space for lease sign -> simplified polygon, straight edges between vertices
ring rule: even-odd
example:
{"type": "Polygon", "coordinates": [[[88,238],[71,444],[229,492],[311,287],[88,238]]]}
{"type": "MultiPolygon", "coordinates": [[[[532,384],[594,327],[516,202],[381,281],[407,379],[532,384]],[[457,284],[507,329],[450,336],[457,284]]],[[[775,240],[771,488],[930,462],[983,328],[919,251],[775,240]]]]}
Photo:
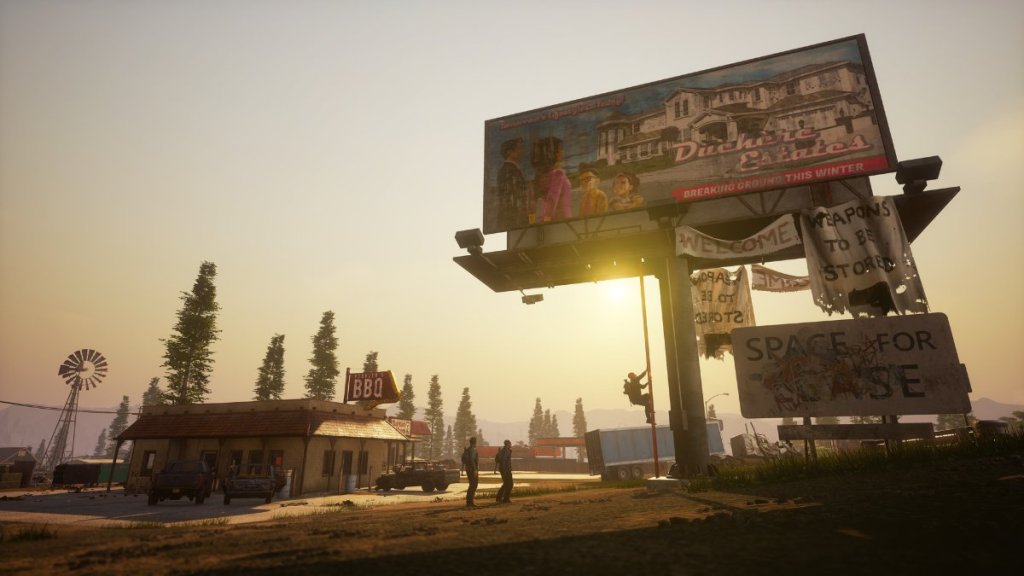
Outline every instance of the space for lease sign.
{"type": "Polygon", "coordinates": [[[933,313],[866,319],[857,319],[735,329],[731,334],[742,415],[748,418],[815,416],[852,416],[965,413],[970,411],[969,388],[966,372],[958,359],[948,320],[944,314],[933,313]]]}

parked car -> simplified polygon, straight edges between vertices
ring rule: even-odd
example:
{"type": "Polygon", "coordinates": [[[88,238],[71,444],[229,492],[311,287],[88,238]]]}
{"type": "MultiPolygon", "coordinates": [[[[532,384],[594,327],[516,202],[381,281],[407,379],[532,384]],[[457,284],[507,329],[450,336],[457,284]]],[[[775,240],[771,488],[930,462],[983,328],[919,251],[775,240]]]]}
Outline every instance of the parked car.
{"type": "Polygon", "coordinates": [[[432,492],[435,488],[442,491],[446,490],[449,484],[459,482],[460,472],[458,468],[447,468],[443,463],[431,461],[416,460],[407,464],[394,466],[392,472],[381,475],[376,479],[375,484],[377,490],[389,491],[393,488],[398,489],[403,489],[407,486],[420,486],[424,492],[432,492]]]}
{"type": "Polygon", "coordinates": [[[165,499],[177,500],[185,497],[201,505],[210,494],[213,480],[213,475],[205,462],[200,460],[179,460],[168,462],[162,470],[153,475],[148,495],[148,504],[152,506],[165,499]]]}
{"type": "Polygon", "coordinates": [[[270,503],[276,491],[280,489],[279,476],[274,466],[254,464],[235,468],[224,482],[224,505],[230,504],[232,498],[264,498],[266,503],[270,503]]]}

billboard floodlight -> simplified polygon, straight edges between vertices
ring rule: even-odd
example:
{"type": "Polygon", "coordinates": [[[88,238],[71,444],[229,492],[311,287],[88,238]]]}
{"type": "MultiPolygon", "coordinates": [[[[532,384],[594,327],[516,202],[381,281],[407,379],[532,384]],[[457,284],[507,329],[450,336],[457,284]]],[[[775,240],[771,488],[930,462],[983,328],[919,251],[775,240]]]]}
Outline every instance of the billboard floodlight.
{"type": "Polygon", "coordinates": [[[904,184],[904,193],[913,193],[924,191],[928,181],[937,179],[941,170],[942,162],[939,155],[923,158],[899,162],[897,166],[896,177],[897,184],[904,184]]]}
{"type": "Polygon", "coordinates": [[[477,255],[482,254],[482,246],[485,240],[484,236],[481,230],[477,228],[475,229],[464,230],[456,232],[455,237],[459,247],[467,250],[470,254],[477,255]]]}

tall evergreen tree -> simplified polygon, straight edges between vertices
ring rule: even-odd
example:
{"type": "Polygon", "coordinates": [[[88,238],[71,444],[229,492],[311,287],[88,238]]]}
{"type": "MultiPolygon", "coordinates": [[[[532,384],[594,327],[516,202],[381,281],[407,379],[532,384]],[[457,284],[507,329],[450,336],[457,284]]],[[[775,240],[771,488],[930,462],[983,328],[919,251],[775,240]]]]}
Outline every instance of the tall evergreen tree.
{"type": "Polygon", "coordinates": [[[97,443],[93,453],[93,457],[100,458],[108,456],[107,435],[107,429],[103,428],[98,437],[97,443]]]}
{"type": "Polygon", "coordinates": [[[336,356],[336,350],[338,346],[338,340],[335,336],[334,311],[327,311],[323,313],[318,332],[312,337],[313,349],[313,354],[310,360],[312,366],[305,378],[307,392],[305,397],[318,400],[332,400],[335,395],[336,380],[339,374],[338,363],[336,356]]]}
{"type": "Polygon", "coordinates": [[[557,415],[552,415],[551,418],[550,429],[549,427],[548,433],[549,437],[556,438],[561,437],[557,417],[557,415]]]}
{"type": "Polygon", "coordinates": [[[363,372],[378,372],[378,351],[370,351],[366,356],[363,367],[363,372]]]}
{"type": "Polygon", "coordinates": [[[285,371],[283,365],[285,351],[283,345],[285,335],[275,334],[268,345],[263,362],[259,369],[254,391],[254,400],[280,400],[284,390],[284,377],[285,371]]]}
{"type": "Polygon", "coordinates": [[[457,446],[466,446],[470,437],[474,436],[477,430],[477,424],[476,419],[471,410],[472,403],[470,399],[469,387],[463,389],[462,396],[457,411],[454,423],[454,439],[457,446]]]}
{"type": "MultiPolygon", "coordinates": [[[[115,415],[108,429],[108,447],[105,454],[110,457],[114,457],[114,451],[117,445],[117,437],[128,427],[128,420],[131,413],[129,401],[129,397],[125,395],[117,410],[115,415]]],[[[121,453],[125,452],[124,446],[121,453]]]]}
{"type": "Polygon", "coordinates": [[[160,405],[164,403],[164,394],[159,385],[159,377],[153,377],[150,381],[147,389],[142,396],[142,406],[160,405]]]}
{"type": "Polygon", "coordinates": [[[450,459],[454,459],[455,449],[455,444],[453,435],[452,426],[448,425],[444,441],[443,458],[450,459]]]}
{"type": "MultiPolygon", "coordinates": [[[[587,425],[582,402],[582,398],[577,398],[575,408],[573,423],[573,436],[579,438],[583,438],[587,431],[587,425]]],[[[582,463],[586,458],[586,451],[585,446],[581,446],[577,451],[577,460],[582,463]]]]}
{"type": "Polygon", "coordinates": [[[411,374],[405,374],[403,387],[400,393],[400,398],[398,404],[399,411],[397,417],[404,419],[414,419],[416,410],[414,403],[415,394],[413,390],[411,374]]]}
{"type": "Polygon", "coordinates": [[[182,293],[183,306],[179,311],[173,334],[163,341],[166,346],[163,367],[167,368],[167,391],[164,398],[172,404],[187,404],[202,403],[210,392],[208,384],[214,361],[211,346],[218,338],[219,331],[216,327],[216,319],[219,306],[216,301],[216,289],[214,283],[216,275],[216,264],[204,260],[191,293],[182,293]]]}
{"type": "Polygon", "coordinates": [[[541,430],[539,437],[546,438],[550,438],[552,429],[552,419],[550,409],[545,409],[542,421],[541,430]]]}
{"type": "Polygon", "coordinates": [[[530,446],[536,446],[536,439],[543,436],[544,418],[544,413],[541,402],[539,397],[536,399],[534,411],[528,426],[528,440],[530,446]]]}
{"type": "Polygon", "coordinates": [[[482,428],[478,428],[476,433],[477,441],[478,446],[490,446],[489,442],[485,439],[483,433],[482,428]]]}
{"type": "Polygon", "coordinates": [[[434,460],[439,459],[442,452],[445,429],[443,413],[443,403],[438,375],[433,375],[431,378],[428,391],[428,406],[425,411],[425,416],[432,432],[428,448],[429,459],[434,460]]]}
{"type": "Polygon", "coordinates": [[[41,462],[45,456],[46,452],[46,441],[44,437],[41,441],[34,456],[36,457],[36,460],[41,462]]]}

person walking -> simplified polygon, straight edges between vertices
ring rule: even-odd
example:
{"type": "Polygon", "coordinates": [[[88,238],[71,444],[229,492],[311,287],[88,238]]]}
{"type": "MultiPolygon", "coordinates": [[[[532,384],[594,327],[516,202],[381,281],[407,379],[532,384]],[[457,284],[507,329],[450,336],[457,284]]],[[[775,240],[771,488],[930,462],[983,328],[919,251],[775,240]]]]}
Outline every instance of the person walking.
{"type": "Polygon", "coordinates": [[[462,456],[462,463],[467,476],[468,486],[466,497],[466,508],[476,508],[474,501],[475,493],[478,485],[479,475],[479,466],[478,455],[476,449],[476,438],[472,436],[469,440],[469,444],[464,450],[462,456]]]}
{"type": "Polygon", "coordinates": [[[500,474],[502,479],[502,484],[497,493],[496,501],[499,503],[510,503],[510,496],[512,492],[513,483],[512,466],[512,448],[511,441],[506,439],[502,448],[499,449],[495,458],[495,467],[500,474]]]}

